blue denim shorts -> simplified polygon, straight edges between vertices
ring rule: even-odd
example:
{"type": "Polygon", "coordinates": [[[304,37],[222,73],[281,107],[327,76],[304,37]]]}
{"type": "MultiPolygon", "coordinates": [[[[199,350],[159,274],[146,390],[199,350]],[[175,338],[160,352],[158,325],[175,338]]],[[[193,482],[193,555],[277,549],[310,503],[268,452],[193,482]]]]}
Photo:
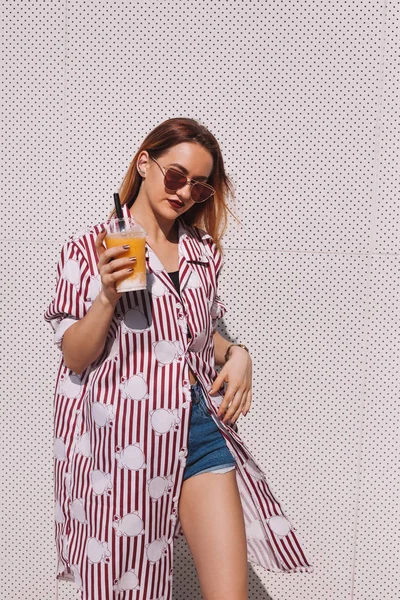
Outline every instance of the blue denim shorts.
{"type": "Polygon", "coordinates": [[[235,468],[237,462],[228,448],[225,440],[218,426],[214,421],[212,416],[208,411],[204,398],[200,383],[197,382],[191,386],[192,409],[189,428],[189,434],[188,451],[184,473],[183,481],[194,475],[207,472],[226,472],[235,468]]]}

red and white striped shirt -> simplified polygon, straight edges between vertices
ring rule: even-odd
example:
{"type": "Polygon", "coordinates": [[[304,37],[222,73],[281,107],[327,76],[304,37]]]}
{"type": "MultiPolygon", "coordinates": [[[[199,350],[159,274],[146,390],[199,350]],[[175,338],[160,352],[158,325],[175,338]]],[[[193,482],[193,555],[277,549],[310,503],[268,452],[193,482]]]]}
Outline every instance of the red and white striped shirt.
{"type": "MultiPolygon", "coordinates": [[[[123,592],[125,600],[172,599],[173,542],[184,533],[179,522],[178,506],[187,452],[191,405],[189,365],[201,384],[209,410],[236,461],[236,474],[246,525],[248,561],[274,572],[314,572],[307,560],[294,527],[269,488],[264,473],[235,429],[221,422],[216,414],[225,390],[210,397],[209,390],[216,377],[213,334],[217,321],[227,310],[218,295],[218,277],[224,260],[210,234],[179,219],[179,267],[180,297],[171,279],[150,246],[146,244],[147,289],[123,293],[116,306],[103,353],[79,375],[66,367],[61,356],[54,397],[54,450],[55,534],[58,563],[57,575],[73,572],[81,600],[111,600],[123,592]]],[[[95,240],[105,222],[69,238],[63,246],[58,265],[55,295],[44,315],[55,331],[54,341],[59,349],[65,330],[86,314],[101,288],[95,240]]],[[[122,209],[128,217],[130,213],[126,204],[122,209]]]]}

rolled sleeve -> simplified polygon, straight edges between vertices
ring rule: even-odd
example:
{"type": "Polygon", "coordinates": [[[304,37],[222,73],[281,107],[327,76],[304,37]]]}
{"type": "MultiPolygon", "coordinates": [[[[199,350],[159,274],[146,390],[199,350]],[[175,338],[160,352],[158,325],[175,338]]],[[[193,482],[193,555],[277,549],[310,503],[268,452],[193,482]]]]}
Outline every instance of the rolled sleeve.
{"type": "Polygon", "coordinates": [[[208,239],[210,253],[213,259],[215,276],[215,295],[210,310],[212,321],[213,334],[217,329],[217,321],[222,318],[228,310],[227,307],[219,295],[218,290],[218,285],[220,273],[224,265],[224,258],[218,247],[210,236],[208,239]]]}
{"type": "Polygon", "coordinates": [[[44,314],[45,321],[51,324],[54,334],[54,342],[57,348],[61,351],[62,340],[66,330],[80,319],[86,315],[88,308],[88,304],[84,300],[87,294],[90,281],[90,271],[88,263],[82,252],[78,247],[75,242],[70,239],[63,245],[57,267],[56,287],[54,296],[47,308],[44,314]]]}
{"type": "Polygon", "coordinates": [[[212,305],[211,310],[212,323],[213,333],[217,330],[217,324],[218,320],[222,318],[227,311],[226,305],[222,301],[218,295],[215,295],[214,301],[212,305]]]}
{"type": "Polygon", "coordinates": [[[54,330],[54,342],[57,347],[61,352],[62,349],[62,342],[64,334],[69,327],[74,324],[79,320],[75,318],[64,317],[60,322],[52,321],[51,323],[55,325],[54,330]]]}

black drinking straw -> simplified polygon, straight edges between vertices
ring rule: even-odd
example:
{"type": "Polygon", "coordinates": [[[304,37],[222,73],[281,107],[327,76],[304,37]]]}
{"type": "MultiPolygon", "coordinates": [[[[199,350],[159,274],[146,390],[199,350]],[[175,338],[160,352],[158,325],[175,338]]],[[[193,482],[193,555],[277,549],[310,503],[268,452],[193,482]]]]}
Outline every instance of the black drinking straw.
{"type": "Polygon", "coordinates": [[[114,200],[117,216],[119,220],[119,230],[124,232],[125,228],[125,224],[122,211],[119,195],[118,193],[114,193],[113,196],[114,196],[114,200]]]}

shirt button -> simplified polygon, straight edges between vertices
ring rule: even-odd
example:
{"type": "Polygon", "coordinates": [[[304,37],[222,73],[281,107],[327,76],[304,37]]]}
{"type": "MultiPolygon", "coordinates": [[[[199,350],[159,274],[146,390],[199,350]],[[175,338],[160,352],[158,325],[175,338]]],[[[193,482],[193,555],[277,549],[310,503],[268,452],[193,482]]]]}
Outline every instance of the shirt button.
{"type": "Polygon", "coordinates": [[[181,309],[182,308],[182,304],[178,303],[176,305],[177,309],[181,309]]]}

